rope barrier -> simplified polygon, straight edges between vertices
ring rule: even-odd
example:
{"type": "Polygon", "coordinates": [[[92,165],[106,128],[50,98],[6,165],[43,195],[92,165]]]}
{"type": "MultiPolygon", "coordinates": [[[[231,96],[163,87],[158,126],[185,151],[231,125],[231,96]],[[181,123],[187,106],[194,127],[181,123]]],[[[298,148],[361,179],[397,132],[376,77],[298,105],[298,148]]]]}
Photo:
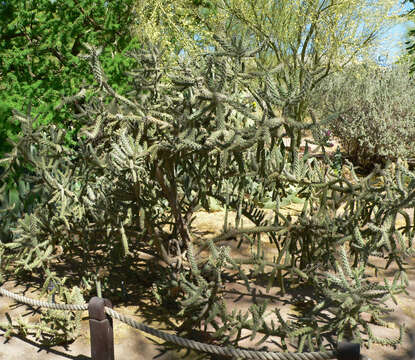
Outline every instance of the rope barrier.
{"type": "Polygon", "coordinates": [[[169,334],[147,326],[123,315],[118,313],[111,308],[105,307],[105,310],[108,315],[121,321],[136,329],[140,330],[164,340],[184,347],[204,352],[241,359],[264,360],[323,360],[336,359],[336,355],[334,351],[326,352],[293,353],[257,351],[246,350],[234,348],[211,345],[183,338],[175,335],[169,334]]]}
{"type": "MultiPolygon", "coordinates": [[[[122,314],[120,314],[111,308],[105,307],[106,314],[134,328],[147,333],[174,344],[187,348],[203,352],[236,358],[252,360],[322,360],[337,359],[337,351],[298,353],[293,353],[273,352],[246,350],[228,347],[219,346],[207,344],[184,338],[155,329],[138,322],[122,314]]],[[[19,295],[13,293],[0,287],[0,294],[13,299],[21,303],[33,306],[37,306],[45,308],[61,310],[80,311],[88,310],[88,304],[59,304],[36,300],[19,295]]]]}
{"type": "Polygon", "coordinates": [[[51,309],[60,310],[81,311],[88,310],[88,303],[82,304],[65,304],[51,303],[37,300],[25,297],[11,292],[0,287],[0,294],[13,299],[21,303],[33,306],[37,306],[51,309]]]}

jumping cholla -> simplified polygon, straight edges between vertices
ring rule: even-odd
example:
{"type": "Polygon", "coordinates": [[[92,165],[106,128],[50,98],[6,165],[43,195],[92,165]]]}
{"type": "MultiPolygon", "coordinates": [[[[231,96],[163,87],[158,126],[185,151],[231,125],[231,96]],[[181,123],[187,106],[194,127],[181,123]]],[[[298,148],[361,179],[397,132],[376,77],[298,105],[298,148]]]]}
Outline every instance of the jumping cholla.
{"type": "Polygon", "coordinates": [[[404,259],[413,253],[414,225],[403,208],[415,207],[415,174],[399,161],[395,170],[378,168],[366,178],[358,178],[352,165],[348,164],[351,179],[331,169],[326,159],[320,160],[306,149],[300,154],[299,142],[305,131],[312,130],[317,146],[322,150],[328,143],[320,136],[325,125],[335,114],[307,123],[297,120],[296,107],[302,99],[312,96],[313,81],[321,71],[302,63],[302,82],[294,72],[289,85],[276,81],[285,68],[266,69],[257,64],[258,72],[242,72],[243,61],[257,61],[255,55],[268,47],[265,41],[256,50],[243,49],[241,41],[228,41],[217,35],[216,39],[221,49],[197,58],[179,59],[174,67],[166,68],[159,46],[148,43],[142,50],[127,54],[137,61],[137,68],[129,73],[133,92],[121,96],[108,83],[99,60],[100,51],[87,44],[84,59],[90,63],[96,83],[80,91],[76,98],[63,99],[62,106],[75,100],[84,99],[78,116],[84,123],[75,149],[64,146],[62,129],[40,127],[33,131],[31,114],[15,114],[22,124],[22,136],[5,162],[9,165],[22,159],[32,165],[34,171],[31,180],[42,193],[42,199],[31,214],[26,214],[16,225],[13,242],[1,244],[2,268],[13,265],[15,274],[35,273],[44,278],[44,292],[51,281],[56,285],[56,295],[61,298],[74,286],[82,288],[84,298],[91,297],[100,285],[106,297],[115,298],[120,281],[125,281],[127,292],[139,288],[139,310],[145,319],[160,322],[180,335],[195,338],[204,334],[212,343],[235,346],[243,339],[247,330],[258,345],[279,338],[283,347],[296,346],[300,352],[333,347],[333,336],[393,345],[401,341],[403,327],[398,338],[380,339],[372,333],[366,313],[378,324],[390,310],[383,304],[386,299],[404,290],[407,283],[404,259]],[[219,235],[212,237],[193,226],[194,217],[200,209],[209,211],[213,200],[224,209],[223,229],[219,235]],[[298,286],[311,287],[313,295],[291,320],[282,315],[276,305],[281,296],[288,296],[290,289],[298,286]],[[263,280],[270,300],[254,297],[248,310],[232,310],[227,303],[228,290],[236,286],[242,294],[253,295],[263,280]],[[394,263],[398,268],[393,284],[382,285],[367,279],[368,267],[376,269],[394,263]],[[304,204],[298,216],[287,215],[281,207],[291,195],[288,189],[296,189],[297,199],[304,204]],[[248,244],[250,254],[240,257],[228,245],[248,244]],[[244,92],[253,98],[257,109],[250,109],[239,95],[244,92]],[[60,263],[70,266],[65,285],[59,275],[60,263]],[[267,259],[263,242],[277,254],[272,260],[267,259]],[[398,228],[395,223],[399,213],[405,218],[405,225],[398,228]],[[290,147],[284,145],[283,137],[291,137],[290,147]],[[234,225],[229,222],[231,212],[235,214],[234,225]],[[267,201],[271,211],[260,208],[267,201]],[[258,79],[258,87],[252,85],[252,78],[258,79]],[[374,264],[374,255],[381,260],[374,264]]]}

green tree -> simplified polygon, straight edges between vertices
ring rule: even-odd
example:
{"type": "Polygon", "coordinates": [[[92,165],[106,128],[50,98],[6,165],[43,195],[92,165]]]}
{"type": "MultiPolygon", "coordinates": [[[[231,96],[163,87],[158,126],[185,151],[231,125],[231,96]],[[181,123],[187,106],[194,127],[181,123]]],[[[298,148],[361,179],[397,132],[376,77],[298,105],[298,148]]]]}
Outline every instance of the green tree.
{"type": "Polygon", "coordinates": [[[77,56],[83,50],[82,42],[104,45],[103,58],[103,65],[111,79],[121,88],[126,88],[126,83],[123,79],[125,60],[120,54],[135,45],[129,27],[135,21],[131,13],[132,1],[115,1],[111,2],[86,0],[82,1],[43,0],[35,3],[30,1],[3,1],[0,5],[0,47],[1,51],[0,72],[2,78],[0,98],[0,121],[1,151],[5,150],[6,138],[15,138],[19,125],[8,122],[13,109],[24,111],[31,102],[39,116],[38,122],[43,124],[53,122],[68,126],[73,122],[67,111],[58,111],[54,109],[63,95],[70,96],[77,93],[82,82],[92,78],[85,65],[80,62],[77,56]]]}
{"type": "MultiPolygon", "coordinates": [[[[131,0],[124,1],[58,0],[40,0],[35,2],[31,1],[1,1],[0,7],[0,157],[13,148],[6,140],[17,141],[21,127],[19,122],[12,119],[12,110],[25,111],[31,103],[37,117],[34,127],[44,124],[53,123],[68,130],[66,134],[66,144],[71,147],[77,143],[76,135],[81,125],[70,111],[76,110],[77,105],[57,107],[63,96],[72,96],[78,93],[81,84],[90,81],[93,77],[86,64],[80,61],[78,55],[84,51],[82,44],[86,42],[102,46],[102,65],[116,90],[123,92],[128,90],[129,86],[124,76],[125,70],[133,61],[121,55],[139,45],[129,29],[135,20],[131,10],[133,5],[131,0]]],[[[0,207],[7,209],[15,203],[16,207],[14,212],[6,212],[6,216],[16,216],[33,201],[33,197],[27,194],[28,186],[19,181],[22,172],[30,170],[30,166],[22,160],[21,166],[10,168],[3,174],[0,184],[3,188],[0,207]]],[[[8,222],[3,222],[1,228],[6,231],[8,222]]],[[[0,213],[0,221],[6,221],[3,217],[0,213]]],[[[2,234],[3,239],[11,235],[2,234]]]]}

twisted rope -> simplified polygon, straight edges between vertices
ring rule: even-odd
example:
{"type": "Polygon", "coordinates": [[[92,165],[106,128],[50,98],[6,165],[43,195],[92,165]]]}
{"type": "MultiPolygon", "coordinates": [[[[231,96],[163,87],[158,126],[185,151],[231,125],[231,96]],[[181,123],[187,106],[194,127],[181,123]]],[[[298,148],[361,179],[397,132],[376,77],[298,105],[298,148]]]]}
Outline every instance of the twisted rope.
{"type": "Polygon", "coordinates": [[[111,308],[105,307],[106,314],[123,322],[132,327],[177,345],[195,350],[234,358],[258,360],[323,360],[336,359],[336,354],[334,351],[324,352],[295,353],[265,352],[267,351],[253,351],[234,348],[211,345],[183,338],[175,335],[169,334],[153,328],[149,327],[130,318],[118,313],[111,308]]]}
{"type": "Polygon", "coordinates": [[[0,294],[1,294],[22,303],[33,306],[38,306],[51,309],[60,310],[81,311],[88,310],[88,304],[65,304],[51,303],[37,300],[25,297],[11,292],[0,287],[0,294]]]}
{"type": "MultiPolygon", "coordinates": [[[[174,344],[184,347],[203,352],[236,358],[252,360],[325,360],[336,359],[336,352],[332,351],[326,352],[292,353],[271,352],[246,350],[234,348],[212,345],[199,342],[163,332],[145,325],[117,312],[111,308],[105,307],[106,314],[134,328],[147,333],[174,344]]],[[[36,300],[19,295],[13,293],[0,287],[0,293],[21,303],[33,306],[39,306],[45,308],[60,310],[81,311],[88,310],[88,304],[59,304],[36,300]]]]}

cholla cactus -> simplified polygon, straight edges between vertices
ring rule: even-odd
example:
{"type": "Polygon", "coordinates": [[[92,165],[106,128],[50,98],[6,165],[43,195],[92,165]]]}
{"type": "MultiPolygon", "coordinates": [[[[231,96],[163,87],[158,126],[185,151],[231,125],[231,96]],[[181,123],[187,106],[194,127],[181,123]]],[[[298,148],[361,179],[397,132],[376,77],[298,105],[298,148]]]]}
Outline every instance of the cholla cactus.
{"type": "MultiPolygon", "coordinates": [[[[101,291],[115,297],[117,287],[126,271],[138,284],[125,283],[127,287],[140,286],[140,309],[146,318],[163,322],[178,333],[191,336],[195,329],[205,332],[211,327],[210,338],[217,343],[238,345],[242,331],[250,330],[253,338],[258,334],[264,342],[270,337],[280,337],[283,343],[299,334],[316,339],[318,347],[324,343],[325,334],[318,332],[318,312],[303,328],[304,318],[291,322],[281,319],[280,324],[266,322],[271,303],[254,304],[246,311],[237,312],[227,308],[223,290],[237,282],[248,294],[260,276],[268,278],[268,291],[285,293],[287,284],[314,285],[316,294],[326,289],[331,301],[336,301],[337,283],[333,281],[327,284],[312,280],[317,268],[327,271],[338,269],[335,255],[339,245],[348,244],[356,268],[365,269],[374,254],[383,258],[386,266],[395,262],[400,268],[397,281],[405,277],[403,259],[411,253],[414,228],[408,216],[405,228],[395,228],[396,216],[406,208],[415,206],[413,194],[415,190],[414,174],[403,165],[394,173],[388,168],[360,180],[350,165],[353,180],[331,175],[326,165],[307,151],[301,155],[297,144],[305,130],[321,128],[316,119],[308,125],[291,116],[290,109],[303,96],[309,96],[313,73],[303,87],[286,89],[273,82],[271,69],[255,72],[259,85],[255,88],[232,63],[234,59],[252,55],[251,50],[241,51],[240,43],[218,41],[223,50],[197,59],[179,60],[175,67],[165,67],[159,56],[163,49],[152,43],[131,55],[139,64],[137,71],[130,74],[134,92],[120,95],[108,84],[99,62],[99,54],[92,47],[88,56],[99,86],[85,89],[88,96],[79,115],[83,125],[76,151],[63,145],[63,134],[50,128],[32,129],[30,116],[19,115],[24,125],[22,137],[6,161],[12,163],[24,158],[34,166],[32,181],[42,187],[45,195],[34,210],[16,223],[13,242],[2,245],[2,266],[12,265],[17,276],[39,272],[47,281],[63,286],[58,274],[59,262],[72,263],[74,273],[64,285],[68,287],[83,286],[85,298],[98,292],[98,284],[104,284],[101,291]],[[223,231],[214,238],[199,233],[192,223],[198,209],[208,210],[212,198],[225,209],[223,231]],[[297,217],[285,215],[281,208],[290,196],[290,187],[304,205],[297,217]],[[255,112],[246,107],[238,94],[231,91],[235,81],[252,95],[261,109],[255,112]],[[232,240],[248,244],[249,256],[235,258],[226,247],[232,240]],[[271,261],[265,258],[263,240],[270,241],[277,256],[271,261]],[[272,218],[268,218],[260,206],[266,202],[273,211],[272,218]],[[236,213],[235,225],[229,225],[228,217],[230,210],[236,213]],[[283,139],[285,133],[292,137],[290,148],[285,147],[283,139]],[[282,116],[277,116],[277,106],[287,107],[282,116]],[[380,185],[374,184],[374,175],[384,180],[380,185]],[[253,226],[246,226],[246,218],[252,222],[253,226]],[[97,268],[103,269],[98,280],[97,268]],[[32,145],[37,151],[28,152],[32,145]]],[[[330,330],[341,337],[347,312],[338,312],[330,330]]],[[[357,278],[353,285],[358,293],[366,285],[357,278]]],[[[382,311],[378,304],[373,304],[373,311],[382,311]]]]}

